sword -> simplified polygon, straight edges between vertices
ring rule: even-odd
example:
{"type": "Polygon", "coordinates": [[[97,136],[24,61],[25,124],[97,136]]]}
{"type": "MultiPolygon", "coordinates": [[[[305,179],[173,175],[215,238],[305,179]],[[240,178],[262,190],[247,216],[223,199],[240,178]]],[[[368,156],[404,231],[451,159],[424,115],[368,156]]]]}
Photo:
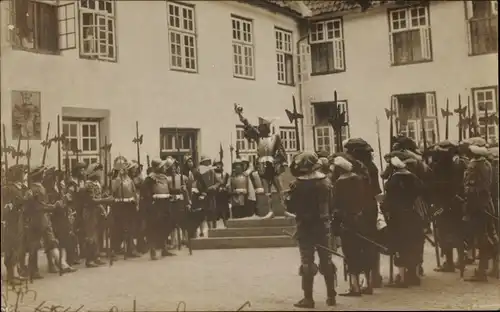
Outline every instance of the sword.
{"type": "MultiPolygon", "coordinates": [[[[320,248],[328,252],[333,255],[334,255],[343,259],[345,259],[345,256],[329,248],[319,244],[315,244],[315,248],[316,247],[320,248]]],[[[294,239],[298,239],[296,237],[296,232],[294,233],[293,234],[285,230],[281,231],[286,235],[294,239]]]]}

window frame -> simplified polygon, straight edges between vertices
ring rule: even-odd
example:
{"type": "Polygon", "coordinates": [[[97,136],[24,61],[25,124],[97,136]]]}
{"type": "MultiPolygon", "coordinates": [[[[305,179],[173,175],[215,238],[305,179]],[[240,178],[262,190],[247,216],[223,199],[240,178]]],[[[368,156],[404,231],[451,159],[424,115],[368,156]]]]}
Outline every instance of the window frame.
{"type": "Polygon", "coordinates": [[[310,59],[311,65],[310,76],[326,75],[331,74],[345,72],[346,70],[345,49],[343,17],[338,17],[331,19],[323,20],[312,23],[309,30],[309,35],[308,39],[310,59]],[[313,59],[314,52],[313,51],[315,45],[332,45],[333,59],[332,57],[331,61],[328,52],[326,56],[327,64],[327,69],[323,71],[315,71],[315,63],[313,59]],[[328,24],[332,24],[333,26],[331,31],[332,35],[329,39],[329,33],[328,24]],[[315,33],[312,28],[321,25],[322,30],[319,32],[317,27],[315,33]],[[338,22],[339,28],[335,29],[335,22],[338,22]],[[320,33],[322,34],[322,39],[317,39],[320,33]],[[314,34],[316,34],[316,39],[314,38],[314,34]],[[338,36],[336,36],[336,32],[338,32],[338,36]],[[332,65],[330,67],[330,60],[332,65]]]}
{"type": "Polygon", "coordinates": [[[195,5],[171,1],[167,1],[167,18],[168,40],[170,57],[169,59],[170,69],[174,71],[178,71],[190,73],[198,73],[198,55],[196,13],[195,5]],[[179,48],[181,54],[174,57],[180,58],[181,66],[175,65],[173,61],[174,56],[173,51],[173,45],[178,45],[172,41],[172,35],[178,35],[180,38],[180,44],[179,48]],[[171,15],[170,10],[171,6],[179,10],[179,16],[175,16],[171,15]],[[180,28],[171,24],[171,17],[178,18],[180,28]],[[191,12],[192,20],[183,16],[184,10],[191,12]],[[194,68],[189,68],[185,65],[188,58],[194,64],[194,68]],[[193,40],[193,47],[188,47],[186,44],[186,39],[188,38],[193,40]],[[192,49],[193,57],[188,57],[186,53],[186,48],[192,49]],[[192,22],[192,29],[184,28],[186,20],[188,24],[192,22]]]}
{"type": "MultiPolygon", "coordinates": [[[[492,101],[491,101],[493,108],[492,110],[488,109],[488,115],[490,116],[494,114],[498,117],[499,115],[498,90],[498,86],[487,86],[485,87],[471,88],[471,96],[473,100],[473,104],[477,113],[480,134],[482,137],[487,126],[481,122],[480,118],[486,116],[486,110],[481,110],[479,106],[480,103],[477,97],[479,93],[485,93],[489,91],[492,92],[492,101]]],[[[499,124],[494,122],[487,125],[488,130],[488,139],[490,142],[492,137],[490,131],[493,128],[493,137],[495,142],[498,142],[499,138],[499,124]]]]}
{"type": "Polygon", "coordinates": [[[494,49],[482,51],[477,51],[474,49],[478,44],[474,40],[472,34],[472,24],[483,21],[489,22],[489,31],[493,30],[491,25],[498,25],[498,3],[497,1],[490,1],[491,7],[491,11],[489,16],[485,17],[474,17],[473,14],[474,13],[472,1],[468,1],[464,1],[465,13],[465,19],[467,36],[468,52],[469,57],[489,54],[498,53],[498,26],[497,27],[497,32],[496,36],[491,36],[497,38],[496,46],[495,44],[494,49]]]}
{"type": "Polygon", "coordinates": [[[232,49],[233,77],[242,79],[255,80],[256,76],[255,69],[256,69],[255,62],[255,48],[254,33],[253,20],[251,19],[242,17],[237,15],[231,14],[230,19],[231,19],[232,41],[232,49]],[[250,27],[250,31],[246,32],[246,36],[252,38],[249,40],[241,39],[245,36],[244,24],[250,27]],[[244,56],[247,50],[251,52],[251,57],[244,56]],[[251,75],[246,75],[245,72],[247,68],[251,71],[251,75]],[[238,32],[240,39],[234,38],[235,32],[238,32]],[[236,30],[233,25],[236,22],[240,26],[236,30]],[[239,47],[241,54],[237,54],[236,51],[239,47]],[[241,60],[241,64],[236,62],[237,58],[241,60]],[[237,67],[242,72],[237,74],[237,67]]]}
{"type": "Polygon", "coordinates": [[[294,49],[293,32],[276,26],[274,27],[276,50],[277,74],[277,80],[278,84],[291,86],[295,86],[294,55],[294,49]],[[291,66],[287,67],[287,62],[291,62],[291,66]],[[291,81],[288,81],[288,77],[290,77],[291,81]]]}
{"type": "MultiPolygon", "coordinates": [[[[63,117],[62,124],[63,134],[64,132],[64,126],[68,124],[68,132],[70,125],[76,125],[77,132],[75,137],[71,136],[70,139],[76,139],[77,143],[77,149],[81,151],[78,154],[80,160],[87,159],[96,158],[99,163],[101,151],[100,147],[101,141],[100,137],[101,133],[100,128],[100,121],[91,121],[79,119],[67,119],[63,117]],[[83,125],[92,125],[96,127],[96,137],[85,137],[88,138],[96,139],[96,151],[83,151],[83,125]]],[[[69,169],[71,169],[73,165],[73,161],[72,160],[76,161],[76,154],[71,149],[67,151],[70,161],[70,165],[69,169]]],[[[65,149],[64,144],[61,144],[61,151],[62,163],[65,165],[66,150],[65,149]]]]}
{"type": "Polygon", "coordinates": [[[433,53],[431,24],[430,9],[429,5],[415,5],[390,9],[387,10],[388,18],[389,45],[390,63],[391,66],[400,66],[431,62],[433,61],[433,53]],[[416,60],[412,56],[410,60],[400,62],[395,59],[395,54],[394,34],[401,33],[409,33],[415,30],[419,31],[420,42],[421,58],[422,59],[416,60]],[[417,10],[422,8],[425,10],[425,25],[411,26],[412,19],[411,11],[415,9],[417,10]],[[405,11],[405,16],[404,21],[406,26],[403,28],[394,29],[394,22],[393,13],[401,12],[405,11]]]}
{"type": "Polygon", "coordinates": [[[280,126],[279,129],[280,133],[280,137],[282,141],[283,147],[286,152],[297,152],[297,140],[296,131],[295,127],[287,126],[280,126]]]}
{"type": "Polygon", "coordinates": [[[75,3],[69,3],[65,4],[58,5],[58,42],[59,50],[62,51],[76,49],[78,45],[77,26],[76,27],[77,12],[75,3]],[[61,41],[64,37],[66,45],[63,48],[61,41]],[[61,13],[64,9],[65,18],[61,18],[61,13]],[[62,30],[61,23],[65,23],[64,24],[65,31],[62,30]],[[72,25],[73,31],[68,30],[70,24],[72,25]],[[72,12],[72,17],[68,17],[68,12],[72,12]],[[71,37],[74,39],[72,44],[69,43],[71,37]]]}
{"type": "MultiPolygon", "coordinates": [[[[330,123],[324,123],[325,119],[321,118],[324,121],[319,123],[318,122],[316,107],[320,105],[327,105],[333,108],[334,101],[328,101],[324,102],[317,102],[311,103],[311,112],[310,120],[313,124],[314,146],[315,150],[320,152],[318,139],[319,141],[317,130],[322,129],[329,128],[330,147],[331,149],[329,153],[336,152],[335,139],[335,131],[330,123]]],[[[346,122],[348,123],[346,127],[343,127],[341,135],[343,141],[350,138],[349,108],[348,101],[346,100],[337,100],[336,104],[341,106],[341,112],[345,112],[346,122]]]]}
{"type": "Polygon", "coordinates": [[[116,63],[118,60],[118,49],[117,38],[116,19],[117,13],[116,15],[117,6],[115,0],[86,0],[88,4],[90,1],[94,1],[96,8],[92,9],[82,6],[85,1],[78,1],[78,18],[79,22],[78,27],[79,31],[78,35],[79,45],[79,54],[80,58],[85,59],[112,62],[116,63]],[[100,26],[98,21],[100,18],[104,19],[106,28],[105,32],[106,36],[106,54],[102,53],[99,51],[102,39],[100,38],[101,32],[99,29],[100,26]],[[94,35],[97,33],[97,38],[85,39],[84,36],[84,28],[92,28],[94,35]],[[83,14],[92,14],[93,24],[90,26],[83,24],[83,14]],[[85,43],[91,41],[94,47],[94,52],[88,52],[84,51],[85,47],[85,43]],[[106,9],[106,3],[110,3],[112,13],[109,13],[106,9]],[[99,9],[99,1],[104,1],[104,10],[99,9]],[[110,45],[113,49],[114,53],[112,57],[109,57],[109,51],[110,45]],[[109,34],[112,34],[113,42],[111,45],[109,42],[109,34]],[[113,30],[109,31],[109,24],[110,20],[113,30]]]}
{"type": "Polygon", "coordinates": [[[244,136],[244,126],[238,124],[235,128],[236,130],[236,134],[235,151],[238,150],[240,156],[243,158],[247,157],[250,161],[254,161],[257,157],[257,144],[255,141],[249,142],[244,136]],[[239,148],[242,147],[244,148],[239,148]]]}

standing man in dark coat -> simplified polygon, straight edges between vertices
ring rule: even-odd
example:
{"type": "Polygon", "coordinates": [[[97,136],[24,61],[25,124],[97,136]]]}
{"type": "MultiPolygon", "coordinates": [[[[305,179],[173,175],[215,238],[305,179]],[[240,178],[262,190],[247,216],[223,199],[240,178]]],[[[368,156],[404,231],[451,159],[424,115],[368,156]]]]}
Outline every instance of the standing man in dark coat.
{"type": "Polygon", "coordinates": [[[289,198],[287,210],[294,211],[296,215],[297,230],[296,235],[298,240],[301,262],[299,273],[302,278],[302,288],[304,292],[304,298],[294,305],[300,308],[314,308],[315,304],[313,297],[314,276],[319,272],[324,276],[327,290],[327,306],[334,306],[336,302],[336,293],[335,288],[336,268],[332,261],[331,256],[327,251],[316,247],[316,245],[328,246],[330,237],[330,225],[332,202],[332,185],[326,175],[318,171],[320,166],[316,153],[303,152],[295,156],[290,168],[292,173],[297,179],[290,185],[289,198]],[[314,255],[317,250],[319,257],[319,267],[315,264],[314,255]]]}

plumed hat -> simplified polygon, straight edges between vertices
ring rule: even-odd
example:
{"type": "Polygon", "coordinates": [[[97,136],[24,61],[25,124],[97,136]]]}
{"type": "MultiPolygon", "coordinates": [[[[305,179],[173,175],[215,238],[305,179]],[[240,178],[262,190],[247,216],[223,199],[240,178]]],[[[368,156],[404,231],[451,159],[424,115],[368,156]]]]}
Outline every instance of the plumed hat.
{"type": "Polygon", "coordinates": [[[208,160],[211,164],[212,162],[212,160],[208,157],[206,155],[202,155],[200,158],[200,163],[207,162],[208,160]]]}
{"type": "Polygon", "coordinates": [[[306,151],[298,154],[294,156],[292,163],[290,167],[292,174],[296,176],[298,175],[302,175],[311,173],[315,171],[321,167],[321,163],[319,161],[318,157],[315,153],[311,152],[306,152],[306,151]]]}
{"type": "Polygon", "coordinates": [[[401,159],[396,156],[393,156],[390,161],[391,165],[395,167],[395,168],[402,169],[406,167],[406,165],[401,159]]]}
{"type": "Polygon", "coordinates": [[[344,146],[347,150],[352,151],[358,150],[359,151],[373,152],[373,148],[364,139],[360,138],[351,138],[346,141],[345,144],[343,143],[344,146]]]}
{"type": "Polygon", "coordinates": [[[349,172],[352,171],[353,167],[353,164],[343,157],[339,156],[336,156],[333,163],[333,165],[343,169],[344,170],[349,172]]]}
{"type": "Polygon", "coordinates": [[[470,152],[475,155],[478,156],[484,156],[486,157],[490,155],[490,153],[487,147],[485,146],[470,145],[469,148],[470,152]]]}
{"type": "Polygon", "coordinates": [[[102,171],[104,168],[102,164],[98,163],[92,163],[87,167],[87,171],[86,173],[88,178],[92,177],[100,171],[102,171]]]}

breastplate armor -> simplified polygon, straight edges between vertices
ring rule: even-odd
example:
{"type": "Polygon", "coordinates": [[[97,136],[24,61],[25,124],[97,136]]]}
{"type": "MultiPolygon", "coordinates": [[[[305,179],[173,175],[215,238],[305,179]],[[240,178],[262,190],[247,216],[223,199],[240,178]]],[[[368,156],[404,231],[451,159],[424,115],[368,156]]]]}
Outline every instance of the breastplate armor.
{"type": "Polygon", "coordinates": [[[259,158],[267,156],[269,156],[273,157],[275,153],[276,137],[277,136],[273,135],[268,137],[262,138],[260,138],[257,149],[257,151],[259,158]]]}
{"type": "Polygon", "coordinates": [[[259,189],[263,189],[263,185],[259,175],[257,171],[253,171],[250,173],[253,184],[256,191],[259,189]]]}
{"type": "MultiPolygon", "coordinates": [[[[179,174],[174,175],[176,176],[167,176],[168,185],[170,190],[171,195],[172,194],[176,194],[180,193],[180,189],[182,184],[181,181],[181,175],[179,174]]],[[[184,181],[184,185],[186,182],[186,177],[183,177],[184,181]]]]}
{"type": "Polygon", "coordinates": [[[215,184],[215,175],[213,169],[207,166],[200,166],[199,170],[202,178],[207,188],[215,184]]]}
{"type": "Polygon", "coordinates": [[[134,198],[136,194],[135,194],[133,181],[130,178],[124,179],[117,178],[113,180],[113,197],[117,199],[125,199],[134,198]]]}
{"type": "Polygon", "coordinates": [[[248,182],[247,177],[243,175],[237,175],[239,176],[232,177],[231,180],[231,187],[233,191],[238,189],[242,189],[247,190],[248,186],[247,184],[248,182]]]}
{"type": "Polygon", "coordinates": [[[169,187],[168,178],[166,175],[162,174],[156,174],[152,176],[155,182],[153,186],[153,194],[169,194],[169,187]]]}
{"type": "Polygon", "coordinates": [[[216,172],[215,171],[214,176],[215,183],[223,183],[224,181],[224,174],[220,172],[216,172]]]}

